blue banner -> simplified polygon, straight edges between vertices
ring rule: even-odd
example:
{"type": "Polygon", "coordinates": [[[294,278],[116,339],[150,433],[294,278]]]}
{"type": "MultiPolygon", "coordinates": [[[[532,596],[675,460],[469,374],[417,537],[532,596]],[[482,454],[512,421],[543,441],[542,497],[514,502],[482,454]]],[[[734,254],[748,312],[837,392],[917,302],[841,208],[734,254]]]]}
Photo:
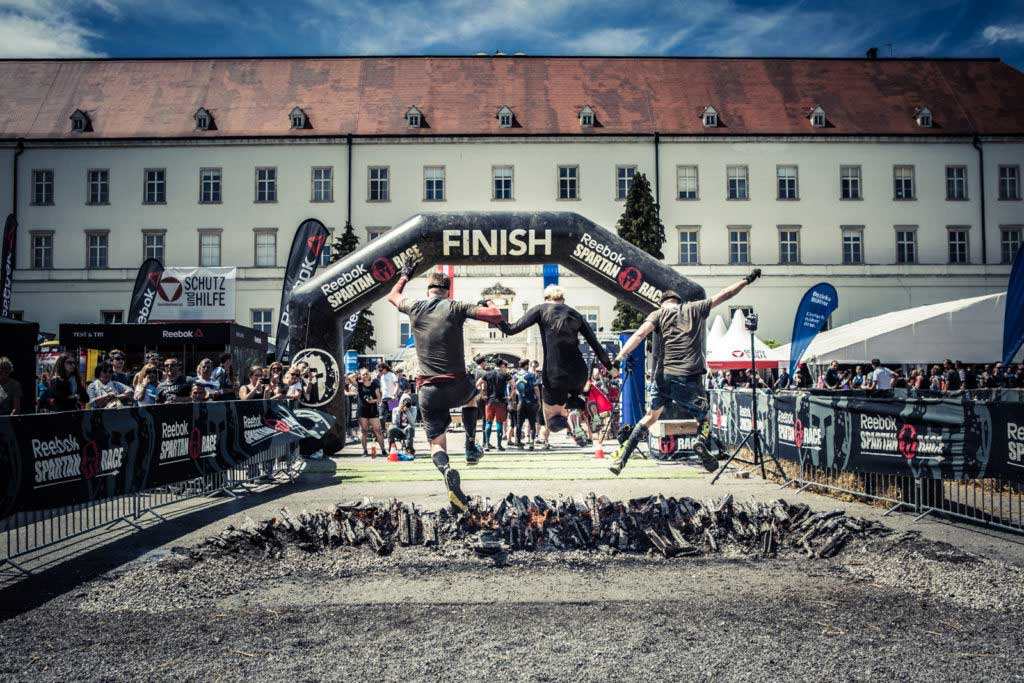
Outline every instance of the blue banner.
{"type": "Polygon", "coordinates": [[[543,264],[543,286],[546,287],[552,284],[557,285],[559,282],[559,277],[558,264],[543,264]]]}
{"type": "MultiPolygon", "coordinates": [[[[635,348],[623,362],[621,370],[621,413],[620,424],[636,425],[645,414],[645,346],[642,342],[635,348]]],[[[624,346],[633,333],[621,333],[619,342],[624,346]]]]}
{"type": "Polygon", "coordinates": [[[1007,289],[1004,317],[1003,346],[1002,351],[1004,368],[1009,365],[1024,341],[1024,285],[1024,249],[1018,248],[1015,256],[1007,289]]]}
{"type": "Polygon", "coordinates": [[[804,295],[798,307],[794,322],[790,350],[789,373],[791,377],[795,377],[796,370],[800,360],[812,341],[825,324],[831,314],[838,306],[839,300],[837,291],[831,284],[823,282],[810,288],[804,295]]]}

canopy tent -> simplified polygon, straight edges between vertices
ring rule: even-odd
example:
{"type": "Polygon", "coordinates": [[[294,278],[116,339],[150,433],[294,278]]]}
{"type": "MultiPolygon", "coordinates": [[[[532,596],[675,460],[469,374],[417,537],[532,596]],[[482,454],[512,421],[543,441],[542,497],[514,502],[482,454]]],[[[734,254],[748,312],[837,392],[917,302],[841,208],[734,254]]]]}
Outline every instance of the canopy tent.
{"type": "MultiPolygon", "coordinates": [[[[812,342],[801,360],[809,364],[826,364],[834,360],[844,363],[865,363],[876,357],[886,364],[914,364],[939,362],[946,358],[972,363],[990,363],[1000,358],[1006,293],[1002,292],[897,311],[861,320],[820,333],[812,342]]],[[[789,361],[791,344],[772,350],[770,357],[777,361],[789,361]]]]}
{"type": "Polygon", "coordinates": [[[716,315],[714,320],[709,329],[706,340],[706,346],[709,348],[713,346],[726,334],[727,330],[725,323],[720,315],[716,315]]]}
{"type": "MultiPolygon", "coordinates": [[[[748,369],[751,365],[751,334],[745,330],[743,312],[737,309],[727,332],[713,340],[710,335],[707,341],[707,365],[711,370],[748,369]]],[[[769,357],[770,350],[755,334],[754,340],[755,368],[777,368],[777,362],[769,357]]]]}

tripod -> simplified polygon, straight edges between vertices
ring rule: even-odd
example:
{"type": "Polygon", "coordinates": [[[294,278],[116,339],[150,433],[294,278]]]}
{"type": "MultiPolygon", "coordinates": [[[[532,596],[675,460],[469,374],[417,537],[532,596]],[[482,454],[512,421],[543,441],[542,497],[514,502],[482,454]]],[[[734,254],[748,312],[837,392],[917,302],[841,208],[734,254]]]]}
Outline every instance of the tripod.
{"type": "Polygon", "coordinates": [[[771,460],[784,482],[788,484],[789,480],[778,461],[770,449],[765,448],[764,438],[760,433],[757,422],[758,406],[757,386],[758,378],[756,371],[755,342],[756,319],[753,315],[746,320],[746,327],[750,333],[751,343],[751,360],[750,375],[752,379],[751,388],[752,399],[751,430],[740,442],[709,483],[713,485],[732,462],[737,462],[760,467],[762,479],[766,479],[765,455],[771,460]],[[739,457],[740,452],[748,443],[753,456],[753,460],[747,460],[739,457]]]}

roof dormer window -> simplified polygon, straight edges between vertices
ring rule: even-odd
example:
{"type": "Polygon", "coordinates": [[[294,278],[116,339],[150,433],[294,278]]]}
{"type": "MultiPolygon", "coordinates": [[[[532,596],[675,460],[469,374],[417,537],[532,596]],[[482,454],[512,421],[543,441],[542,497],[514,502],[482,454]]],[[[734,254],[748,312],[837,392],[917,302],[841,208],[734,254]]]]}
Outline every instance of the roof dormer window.
{"type": "Polygon", "coordinates": [[[701,115],[703,126],[707,128],[717,128],[719,124],[719,116],[717,111],[709,104],[703,111],[701,115]]]}
{"type": "Polygon", "coordinates": [[[201,107],[194,113],[195,126],[195,130],[202,131],[211,130],[213,127],[213,118],[208,110],[201,107]]]}
{"type": "Polygon", "coordinates": [[[309,120],[304,110],[296,106],[290,113],[291,128],[300,130],[308,127],[309,120]]]}
{"type": "Polygon", "coordinates": [[[924,128],[930,128],[933,124],[933,119],[931,111],[926,107],[921,107],[916,110],[915,115],[916,121],[918,126],[924,128]]]}
{"type": "Polygon", "coordinates": [[[91,128],[91,121],[88,115],[83,111],[77,108],[70,117],[71,123],[71,128],[72,132],[79,133],[88,132],[91,128]]]}
{"type": "Polygon", "coordinates": [[[498,110],[497,117],[500,128],[511,128],[513,125],[514,116],[512,111],[508,106],[503,106],[498,110]]]}
{"type": "Polygon", "coordinates": [[[595,126],[595,114],[592,108],[587,105],[585,105],[581,110],[579,114],[580,123],[581,127],[587,128],[595,126]]]}
{"type": "Polygon", "coordinates": [[[821,106],[815,106],[811,111],[809,116],[812,126],[816,128],[822,128],[826,127],[827,121],[827,117],[825,112],[821,106]]]}
{"type": "Polygon", "coordinates": [[[423,123],[423,116],[421,111],[416,107],[412,105],[406,113],[407,126],[410,128],[421,128],[423,123]]]}

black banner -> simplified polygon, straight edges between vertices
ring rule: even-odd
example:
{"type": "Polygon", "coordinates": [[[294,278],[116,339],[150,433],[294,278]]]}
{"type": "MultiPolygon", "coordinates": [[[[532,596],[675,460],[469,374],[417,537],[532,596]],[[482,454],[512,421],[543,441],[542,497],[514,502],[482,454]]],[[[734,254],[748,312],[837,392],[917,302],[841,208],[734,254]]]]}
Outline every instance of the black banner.
{"type": "Polygon", "coordinates": [[[0,317],[7,319],[10,315],[10,310],[13,293],[13,278],[17,225],[17,221],[13,213],[6,218],[0,251],[0,317]]]}
{"type": "MultiPolygon", "coordinates": [[[[778,394],[758,393],[758,425],[769,449],[781,459],[844,470],[899,475],[930,479],[964,480],[991,477],[1024,481],[1024,404],[949,397],[923,398],[899,397],[886,398],[855,394],[820,395],[803,392],[785,392],[778,394]]],[[[736,444],[751,430],[751,395],[750,391],[712,391],[712,426],[719,438],[727,444],[736,444]]]]}
{"type": "Polygon", "coordinates": [[[314,218],[303,222],[297,229],[292,243],[284,277],[278,324],[276,334],[276,359],[285,360],[290,358],[288,303],[294,288],[310,280],[317,269],[320,255],[329,234],[325,226],[314,218]]]}
{"type": "Polygon", "coordinates": [[[306,438],[322,438],[333,423],[333,418],[311,409],[293,409],[285,401],[236,401],[232,402],[202,402],[119,409],[76,411],[0,417],[0,517],[19,510],[41,509],[108,498],[231,469],[282,440],[297,441],[306,438]]]}
{"type": "Polygon", "coordinates": [[[164,268],[160,261],[154,258],[149,258],[142,263],[138,271],[132,294],[127,321],[129,323],[144,324],[148,322],[164,268]]]}

